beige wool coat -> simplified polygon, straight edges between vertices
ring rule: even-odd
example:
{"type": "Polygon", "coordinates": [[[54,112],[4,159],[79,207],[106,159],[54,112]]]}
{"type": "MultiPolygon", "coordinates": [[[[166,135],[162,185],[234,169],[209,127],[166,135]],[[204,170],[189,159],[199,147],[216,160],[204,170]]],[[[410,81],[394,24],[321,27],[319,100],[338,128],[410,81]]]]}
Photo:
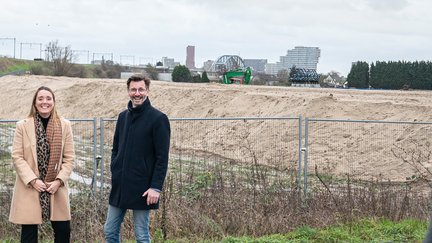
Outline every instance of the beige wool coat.
{"type": "MultiPolygon", "coordinates": [[[[30,182],[39,177],[36,148],[36,138],[35,127],[33,118],[27,118],[16,123],[16,127],[13,144],[12,155],[13,164],[16,172],[16,178],[10,210],[9,221],[16,224],[42,224],[41,208],[39,198],[39,193],[31,186],[30,182]]],[[[57,177],[63,181],[64,185],[59,188],[55,194],[51,195],[51,212],[50,221],[65,221],[71,219],[69,195],[68,190],[68,179],[73,170],[75,157],[72,130],[70,121],[61,118],[62,130],[62,151],[60,165],[57,169],[58,173],[57,177]]]]}

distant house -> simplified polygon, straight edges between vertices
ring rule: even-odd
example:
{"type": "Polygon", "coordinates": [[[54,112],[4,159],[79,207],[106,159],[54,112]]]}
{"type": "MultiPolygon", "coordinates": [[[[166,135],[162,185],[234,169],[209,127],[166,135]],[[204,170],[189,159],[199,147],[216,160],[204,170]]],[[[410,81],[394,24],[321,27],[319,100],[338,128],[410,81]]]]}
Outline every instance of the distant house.
{"type": "Polygon", "coordinates": [[[336,80],[330,75],[329,75],[323,80],[323,84],[324,82],[327,86],[332,87],[336,87],[336,80]]]}
{"type": "Polygon", "coordinates": [[[344,88],[345,79],[342,75],[342,77],[335,73],[329,73],[326,78],[321,81],[326,85],[324,86],[331,87],[340,88],[344,88]]]}

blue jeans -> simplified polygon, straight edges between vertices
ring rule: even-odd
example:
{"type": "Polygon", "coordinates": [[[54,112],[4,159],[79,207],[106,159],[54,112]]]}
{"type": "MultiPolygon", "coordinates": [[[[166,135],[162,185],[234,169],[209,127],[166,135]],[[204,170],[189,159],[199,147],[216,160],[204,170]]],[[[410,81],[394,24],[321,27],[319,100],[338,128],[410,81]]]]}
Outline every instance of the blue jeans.
{"type": "MultiPolygon", "coordinates": [[[[107,243],[121,243],[120,234],[120,228],[127,210],[128,209],[122,209],[109,205],[108,208],[108,213],[106,221],[104,227],[105,239],[107,243]]],[[[152,241],[150,239],[149,228],[150,210],[133,210],[134,232],[137,243],[148,243],[152,241]]]]}
{"type": "Polygon", "coordinates": [[[426,237],[423,241],[423,243],[432,243],[432,219],[430,219],[428,228],[427,232],[426,237]]]}

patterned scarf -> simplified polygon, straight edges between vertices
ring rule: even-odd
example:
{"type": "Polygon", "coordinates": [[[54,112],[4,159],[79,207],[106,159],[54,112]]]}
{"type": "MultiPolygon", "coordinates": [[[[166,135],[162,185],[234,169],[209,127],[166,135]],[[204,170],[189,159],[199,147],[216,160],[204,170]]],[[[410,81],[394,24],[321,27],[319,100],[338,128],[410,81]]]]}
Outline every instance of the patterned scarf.
{"type": "MultiPolygon", "coordinates": [[[[39,114],[36,114],[35,124],[37,147],[37,155],[38,167],[40,175],[40,179],[45,182],[50,182],[56,179],[57,174],[58,164],[60,161],[62,141],[62,135],[61,124],[59,120],[51,117],[49,119],[46,131],[43,125],[42,120],[39,114]]],[[[42,210],[42,218],[45,220],[49,220],[50,216],[50,194],[47,192],[40,192],[40,202],[42,210]]]]}

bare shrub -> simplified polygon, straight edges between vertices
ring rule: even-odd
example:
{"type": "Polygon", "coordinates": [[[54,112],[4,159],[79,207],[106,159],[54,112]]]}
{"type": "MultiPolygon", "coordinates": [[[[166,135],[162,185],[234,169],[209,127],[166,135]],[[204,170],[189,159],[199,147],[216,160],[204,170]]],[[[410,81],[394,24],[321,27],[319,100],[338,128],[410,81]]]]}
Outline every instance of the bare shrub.
{"type": "MultiPolygon", "coordinates": [[[[291,177],[277,176],[269,171],[278,169],[261,166],[257,166],[254,171],[249,167],[241,167],[237,164],[231,163],[229,168],[219,165],[202,170],[200,163],[193,166],[183,166],[181,171],[177,167],[169,172],[162,197],[160,209],[152,213],[151,232],[154,238],[159,237],[169,239],[187,238],[191,240],[198,239],[210,239],[219,240],[227,235],[240,236],[244,235],[259,236],[277,233],[285,233],[305,225],[312,227],[322,227],[338,223],[348,223],[356,219],[368,217],[387,218],[393,220],[399,220],[407,218],[428,219],[428,198],[412,190],[408,183],[394,184],[383,181],[352,181],[346,184],[327,183],[328,191],[318,185],[312,186],[305,197],[299,192],[295,183],[295,172],[291,177]],[[179,181],[180,173],[187,179],[179,181]],[[259,175],[252,181],[254,173],[259,175]]],[[[87,184],[73,185],[74,190],[71,196],[72,218],[72,237],[75,242],[103,242],[103,227],[106,217],[108,190],[92,192],[87,184]]],[[[10,223],[4,217],[0,230],[0,238],[19,238],[19,227],[10,223]]],[[[130,215],[126,215],[122,230],[123,239],[133,239],[133,225],[130,215]]],[[[40,233],[42,239],[51,239],[52,235],[50,224],[43,224],[40,233]]],[[[6,208],[10,205],[1,205],[6,208]]]]}
{"type": "Polygon", "coordinates": [[[30,72],[35,75],[49,75],[50,73],[50,71],[47,65],[42,63],[35,63],[30,66],[30,72]]]}
{"type": "MultiPolygon", "coordinates": [[[[309,175],[308,190],[305,195],[297,183],[297,171],[293,169],[281,168],[276,165],[258,160],[256,154],[248,144],[247,136],[242,138],[245,143],[241,144],[243,150],[242,159],[251,163],[239,162],[231,158],[226,158],[201,151],[199,155],[192,156],[188,153],[183,153],[179,147],[176,152],[180,157],[171,160],[169,172],[162,195],[160,209],[152,213],[151,232],[154,239],[175,239],[186,238],[192,242],[201,239],[219,240],[226,236],[258,236],[288,232],[306,225],[310,227],[322,227],[339,223],[349,223],[362,218],[385,218],[396,221],[409,218],[427,220],[429,213],[429,200],[428,195],[418,190],[421,180],[409,180],[397,183],[380,179],[373,181],[358,180],[349,174],[337,177],[329,174],[319,174],[317,169],[314,174],[309,175]]],[[[72,237],[75,242],[103,242],[103,226],[105,222],[108,202],[108,189],[92,191],[91,186],[71,180],[72,237]]],[[[417,161],[429,161],[428,148],[413,145],[395,148],[394,153],[408,162],[417,161]]],[[[0,228],[0,239],[19,238],[19,227],[7,222],[7,213],[3,213],[0,228]]],[[[126,217],[122,230],[123,239],[134,239],[133,224],[129,213],[126,217]]],[[[43,224],[40,233],[42,239],[51,239],[52,235],[50,224],[43,224]]],[[[10,198],[5,198],[1,207],[2,212],[7,212],[10,205],[10,198]]],[[[423,173],[420,167],[417,171],[419,175],[428,175],[423,173]]],[[[5,195],[11,195],[10,191],[5,195]]]]}
{"type": "Polygon", "coordinates": [[[426,182],[429,187],[429,189],[432,188],[432,167],[432,152],[431,143],[428,141],[409,141],[405,144],[401,145],[395,144],[391,150],[394,156],[400,159],[403,163],[408,164],[414,169],[414,173],[406,178],[407,181],[413,181],[420,180],[426,182]]]}
{"type": "Polygon", "coordinates": [[[64,47],[60,46],[58,42],[58,40],[54,41],[52,41],[47,44],[46,49],[46,61],[52,63],[53,67],[53,71],[55,76],[64,76],[68,75],[69,72],[73,65],[72,62],[73,57],[73,53],[70,46],[64,47]]]}

